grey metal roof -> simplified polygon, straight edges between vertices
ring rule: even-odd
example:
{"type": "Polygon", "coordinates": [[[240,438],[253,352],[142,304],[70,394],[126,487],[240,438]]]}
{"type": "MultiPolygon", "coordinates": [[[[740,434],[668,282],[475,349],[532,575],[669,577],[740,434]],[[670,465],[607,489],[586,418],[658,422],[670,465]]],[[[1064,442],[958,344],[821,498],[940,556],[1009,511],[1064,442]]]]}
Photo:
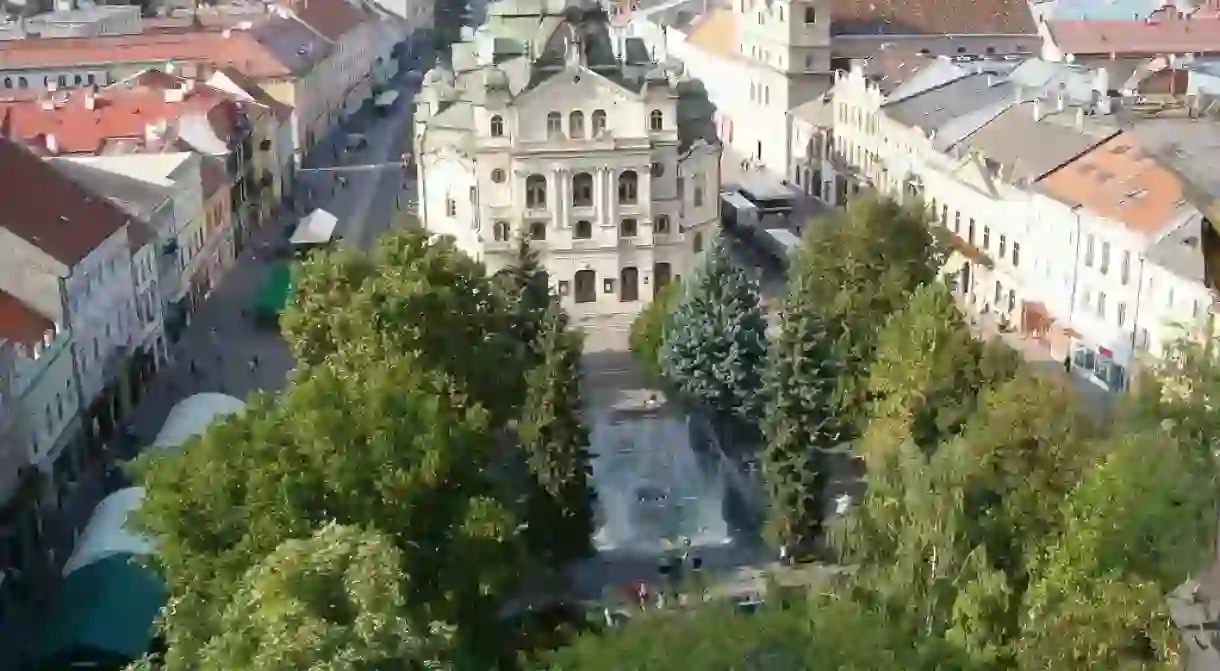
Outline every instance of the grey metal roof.
{"type": "Polygon", "coordinates": [[[1220,193],[1220,125],[1213,119],[1201,119],[1179,118],[1152,118],[1132,120],[1129,132],[1134,133],[1142,147],[1158,155],[1161,160],[1200,190],[1213,196],[1220,193]]]}
{"type": "Polygon", "coordinates": [[[1153,263],[1189,282],[1206,283],[1206,267],[1203,251],[1203,234],[1204,216],[1196,211],[1190,215],[1188,219],[1162,237],[1146,251],[1146,258],[1153,263]]]}
{"type": "Polygon", "coordinates": [[[1009,75],[1009,79],[1015,84],[1025,88],[1054,93],[1062,92],[1068,100],[1084,103],[1091,100],[1095,74],[1087,68],[1063,63],[1050,62],[1039,59],[1029,59],[1020,63],[1009,75]]]}
{"type": "Polygon", "coordinates": [[[938,58],[928,60],[928,65],[903,82],[888,94],[888,101],[895,102],[922,93],[968,75],[969,71],[950,61],[938,58]]]}
{"type": "Polygon", "coordinates": [[[1015,183],[1034,181],[1085,152],[1100,142],[1117,133],[1118,128],[1097,122],[1094,117],[1084,117],[1082,125],[1078,128],[1075,109],[1069,108],[1060,113],[1042,103],[1040,111],[1046,115],[1035,121],[1035,108],[1040,106],[1031,101],[1009,106],[956,146],[964,150],[982,154],[985,158],[1004,166],[1007,181],[1015,183]]]}
{"type": "Polygon", "coordinates": [[[54,160],[53,165],[57,170],[92,193],[104,197],[113,202],[130,215],[146,221],[150,219],[162,205],[171,198],[171,192],[168,188],[69,160],[54,160]]]}
{"type": "MultiPolygon", "coordinates": [[[[1031,8],[1035,16],[1051,20],[1113,20],[1146,19],[1150,13],[1162,5],[1162,0],[1107,0],[1103,2],[1098,0],[1049,0],[1042,2],[1031,2],[1031,8]]],[[[1178,0],[1175,4],[1184,9],[1195,6],[1195,3],[1178,0]]]]}
{"type": "Polygon", "coordinates": [[[295,75],[302,75],[307,73],[328,56],[332,48],[332,44],[298,20],[274,17],[253,26],[249,31],[256,40],[266,48],[295,75]]]}
{"type": "Polygon", "coordinates": [[[898,123],[928,131],[936,131],[952,120],[1003,101],[1013,99],[1014,89],[1002,76],[981,73],[968,75],[922,93],[884,106],[885,113],[898,123]]]}

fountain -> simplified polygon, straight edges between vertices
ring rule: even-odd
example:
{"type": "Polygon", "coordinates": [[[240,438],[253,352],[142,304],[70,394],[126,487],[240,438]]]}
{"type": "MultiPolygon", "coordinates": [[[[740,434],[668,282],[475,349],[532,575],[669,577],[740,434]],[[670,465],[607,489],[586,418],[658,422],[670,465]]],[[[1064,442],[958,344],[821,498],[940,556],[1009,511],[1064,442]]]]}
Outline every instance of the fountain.
{"type": "Polygon", "coordinates": [[[639,407],[619,407],[602,414],[595,423],[591,437],[593,460],[593,482],[597,492],[599,528],[594,541],[598,549],[651,554],[682,546],[686,538],[695,547],[728,545],[731,540],[724,516],[725,482],[719,461],[696,453],[690,445],[688,429],[684,417],[657,409],[652,403],[639,407]]]}

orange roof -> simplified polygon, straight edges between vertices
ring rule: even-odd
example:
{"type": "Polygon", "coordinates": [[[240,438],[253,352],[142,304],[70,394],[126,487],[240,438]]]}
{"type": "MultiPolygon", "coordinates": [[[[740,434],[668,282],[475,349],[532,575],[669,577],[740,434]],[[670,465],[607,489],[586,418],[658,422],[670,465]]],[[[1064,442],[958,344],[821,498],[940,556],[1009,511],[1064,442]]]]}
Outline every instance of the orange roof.
{"type": "Polygon", "coordinates": [[[1220,53],[1220,20],[1213,15],[1201,13],[1190,17],[1179,17],[1174,6],[1158,8],[1147,20],[1052,20],[1047,22],[1047,28],[1056,47],[1064,54],[1123,55],[1152,55],[1198,53],[1220,53]]]}
{"type": "Polygon", "coordinates": [[[29,347],[41,341],[46,331],[54,329],[54,323],[48,319],[39,314],[26,304],[12,295],[0,290],[0,338],[29,347]]]}
{"type": "Polygon", "coordinates": [[[337,42],[345,35],[372,17],[346,0],[293,0],[290,6],[300,20],[331,41],[337,42]]]}
{"type": "Polygon", "coordinates": [[[727,58],[741,58],[739,34],[734,13],[727,9],[715,9],[701,17],[691,26],[687,42],[700,49],[727,58]]]}
{"type": "Polygon", "coordinates": [[[1178,176],[1141,147],[1132,134],[1120,133],[1041,179],[1039,183],[1047,193],[1071,205],[1081,205],[1096,214],[1118,222],[1136,233],[1151,234],[1161,230],[1179,215],[1184,205],[1184,184],[1178,176]]]}
{"type": "Polygon", "coordinates": [[[123,138],[144,138],[150,124],[171,123],[188,113],[204,113],[222,139],[229,137],[234,124],[231,107],[235,106],[227,96],[209,87],[197,87],[180,102],[168,102],[164,89],[127,82],[93,93],[86,88],[58,93],[53,103],[45,99],[0,103],[0,129],[9,137],[28,141],[35,140],[42,146],[48,146],[47,138],[53,136],[56,152],[64,154],[99,153],[108,141],[123,138]],[[88,109],[86,99],[93,95],[93,109],[88,109]]]}
{"type": "Polygon", "coordinates": [[[204,198],[211,196],[221,189],[228,186],[230,182],[225,164],[214,157],[203,155],[200,166],[201,187],[204,198]]]}
{"type": "Polygon", "coordinates": [[[80,66],[99,63],[146,63],[153,64],[171,61],[205,62],[216,67],[231,66],[256,79],[283,77],[291,74],[289,68],[246,31],[232,30],[227,38],[223,32],[199,31],[176,33],[149,33],[133,35],[69,38],[12,40],[0,42],[0,62],[10,69],[80,66]]]}
{"type": "Polygon", "coordinates": [[[108,200],[97,197],[31,152],[13,142],[0,138],[0,193],[0,226],[29,243],[65,266],[73,267],[99,245],[126,225],[128,218],[124,212],[108,200]]]}

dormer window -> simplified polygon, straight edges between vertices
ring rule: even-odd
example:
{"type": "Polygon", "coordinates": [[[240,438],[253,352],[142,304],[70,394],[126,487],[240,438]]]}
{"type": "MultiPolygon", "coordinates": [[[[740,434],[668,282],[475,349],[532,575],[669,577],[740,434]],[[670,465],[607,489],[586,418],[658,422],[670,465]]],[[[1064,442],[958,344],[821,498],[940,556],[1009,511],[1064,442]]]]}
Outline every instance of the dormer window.
{"type": "Polygon", "coordinates": [[[495,115],[490,118],[489,129],[491,137],[503,137],[504,133],[504,122],[502,117],[498,115],[495,115]]]}
{"type": "Polygon", "coordinates": [[[659,109],[655,109],[650,112],[649,119],[649,126],[651,131],[659,131],[663,130],[663,114],[659,109]]]}

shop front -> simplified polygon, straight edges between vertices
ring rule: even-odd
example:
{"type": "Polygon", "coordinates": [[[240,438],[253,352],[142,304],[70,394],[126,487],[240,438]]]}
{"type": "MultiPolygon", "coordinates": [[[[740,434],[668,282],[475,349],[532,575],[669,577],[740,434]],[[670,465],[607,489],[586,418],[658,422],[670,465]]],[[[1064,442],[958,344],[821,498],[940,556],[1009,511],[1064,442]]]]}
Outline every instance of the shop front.
{"type": "Polygon", "coordinates": [[[1071,356],[1071,367],[1073,372],[1110,391],[1121,392],[1127,388],[1129,373],[1127,367],[1118,361],[1113,350],[1103,346],[1093,346],[1084,342],[1077,341],[1073,345],[1071,356]]]}

